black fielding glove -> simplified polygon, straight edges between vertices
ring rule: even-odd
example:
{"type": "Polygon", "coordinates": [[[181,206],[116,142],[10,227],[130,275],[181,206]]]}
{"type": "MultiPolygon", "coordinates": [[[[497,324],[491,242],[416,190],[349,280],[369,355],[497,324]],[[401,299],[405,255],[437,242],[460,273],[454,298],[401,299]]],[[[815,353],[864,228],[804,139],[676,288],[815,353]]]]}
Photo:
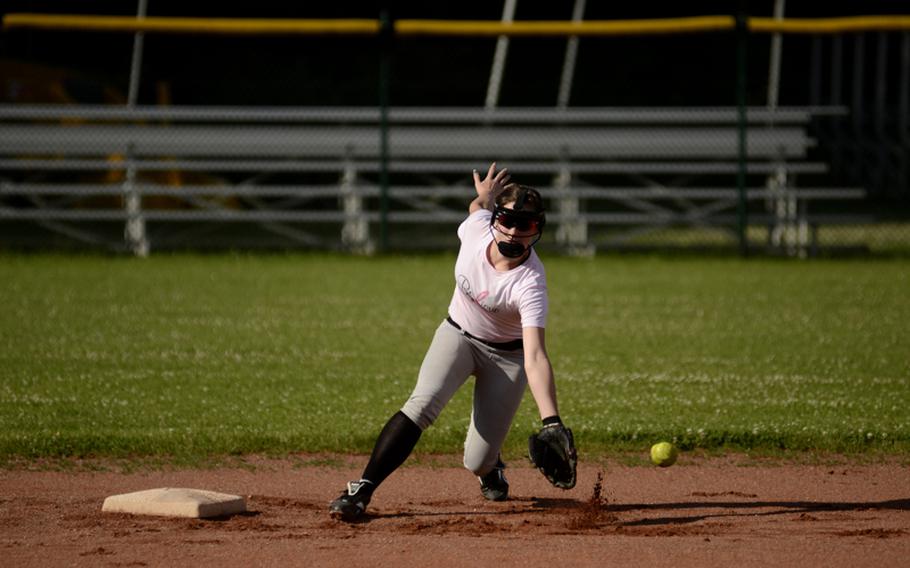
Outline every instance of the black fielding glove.
{"type": "Polygon", "coordinates": [[[577,453],[574,444],[574,438],[571,430],[565,427],[558,417],[551,417],[544,420],[544,427],[537,433],[529,437],[529,459],[554,486],[567,490],[573,488],[576,483],[577,453]]]}

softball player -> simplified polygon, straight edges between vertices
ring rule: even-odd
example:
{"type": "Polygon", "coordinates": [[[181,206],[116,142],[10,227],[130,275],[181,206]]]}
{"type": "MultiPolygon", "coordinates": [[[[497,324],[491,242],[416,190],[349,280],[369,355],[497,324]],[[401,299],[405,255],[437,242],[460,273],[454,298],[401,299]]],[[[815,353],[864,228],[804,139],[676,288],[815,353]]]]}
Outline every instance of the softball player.
{"type": "Polygon", "coordinates": [[[508,498],[508,487],[499,453],[521,401],[526,385],[530,387],[544,425],[560,424],[554,378],[544,342],[548,300],[544,268],[532,246],[540,239],[545,223],[542,198],[536,189],[508,183],[510,177],[506,168],[497,172],[495,162],[482,180],[476,169],[473,174],[477,196],[470,204],[468,218],[457,228],[461,244],[455,267],[455,289],[446,318],[438,328],[421,366],[416,386],[401,410],[392,416],[381,431],[360,480],[348,482],[346,490],[330,504],[330,516],[350,522],[362,516],[375,490],[411,453],[423,431],[435,421],[446,404],[471,375],[476,376],[471,420],[465,444],[464,465],[480,479],[482,496],[496,502],[508,498]]]}

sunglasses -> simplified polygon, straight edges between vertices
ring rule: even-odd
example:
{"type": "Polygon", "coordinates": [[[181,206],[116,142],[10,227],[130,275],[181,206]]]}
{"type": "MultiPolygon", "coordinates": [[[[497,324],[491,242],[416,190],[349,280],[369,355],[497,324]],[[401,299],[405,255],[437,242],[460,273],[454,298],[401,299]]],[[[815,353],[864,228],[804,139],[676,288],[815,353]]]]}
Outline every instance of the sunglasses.
{"type": "Polygon", "coordinates": [[[508,229],[516,228],[521,233],[535,234],[539,232],[541,225],[541,219],[534,217],[521,216],[505,211],[498,211],[494,220],[502,227],[508,229]]]}

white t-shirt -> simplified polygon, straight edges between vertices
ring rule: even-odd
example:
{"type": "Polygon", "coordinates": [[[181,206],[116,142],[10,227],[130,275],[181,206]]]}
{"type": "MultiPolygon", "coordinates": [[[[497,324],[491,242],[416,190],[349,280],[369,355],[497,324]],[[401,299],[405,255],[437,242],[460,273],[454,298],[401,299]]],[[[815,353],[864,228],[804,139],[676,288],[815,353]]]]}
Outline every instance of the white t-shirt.
{"type": "Polygon", "coordinates": [[[489,261],[486,251],[493,238],[490,228],[491,211],[482,209],[470,215],[457,229],[461,244],[455,267],[456,286],[449,308],[449,315],[466,331],[475,337],[494,342],[505,342],[521,338],[523,327],[545,327],[548,310],[548,297],[544,267],[533,248],[528,258],[519,266],[505,272],[498,272],[489,261]]]}

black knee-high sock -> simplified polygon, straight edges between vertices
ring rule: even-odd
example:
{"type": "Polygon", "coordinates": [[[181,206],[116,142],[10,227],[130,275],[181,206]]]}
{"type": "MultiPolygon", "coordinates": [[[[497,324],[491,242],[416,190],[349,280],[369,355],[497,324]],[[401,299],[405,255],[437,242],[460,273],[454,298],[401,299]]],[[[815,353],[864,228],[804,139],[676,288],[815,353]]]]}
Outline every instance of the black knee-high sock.
{"type": "Polygon", "coordinates": [[[399,411],[389,419],[380,434],[375,444],[369,461],[363,473],[363,479],[368,480],[373,483],[373,490],[406,460],[420,438],[422,431],[414,422],[403,413],[399,411]]]}

